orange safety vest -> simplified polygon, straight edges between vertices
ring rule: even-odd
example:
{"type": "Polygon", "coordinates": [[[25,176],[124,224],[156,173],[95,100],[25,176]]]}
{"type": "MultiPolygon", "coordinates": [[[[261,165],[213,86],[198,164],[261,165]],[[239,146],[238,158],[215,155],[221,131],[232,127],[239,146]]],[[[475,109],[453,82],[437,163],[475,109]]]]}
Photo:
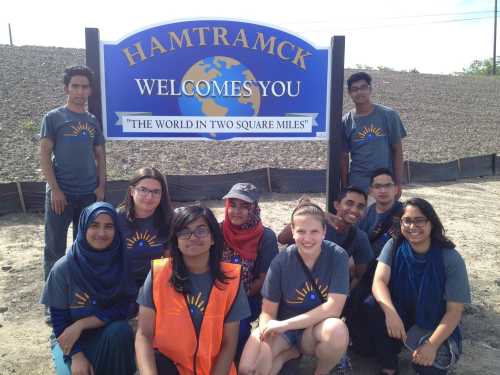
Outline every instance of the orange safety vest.
{"type": "MultiPolygon", "coordinates": [[[[153,275],[153,299],[156,311],[154,338],[153,346],[175,363],[180,375],[210,375],[221,347],[223,335],[224,321],[237,296],[240,284],[240,265],[221,262],[221,270],[232,279],[227,279],[227,284],[222,284],[222,290],[213,285],[204,311],[199,334],[197,335],[189,310],[186,296],[176,291],[170,281],[172,269],[171,258],[155,259],[152,266],[153,275]]],[[[229,375],[237,375],[236,369],[233,362],[229,375]]]]}

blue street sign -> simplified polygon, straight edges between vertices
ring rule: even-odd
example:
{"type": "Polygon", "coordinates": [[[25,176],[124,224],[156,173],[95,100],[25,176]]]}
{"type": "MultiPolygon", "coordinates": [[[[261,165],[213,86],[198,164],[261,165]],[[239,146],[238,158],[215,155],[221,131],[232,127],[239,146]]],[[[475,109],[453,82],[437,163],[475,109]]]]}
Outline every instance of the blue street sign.
{"type": "Polygon", "coordinates": [[[147,139],[208,140],[310,140],[327,138],[329,87],[329,48],[319,49],[295,35],[272,27],[252,23],[226,20],[192,20],[158,25],[127,36],[118,42],[101,42],[101,61],[103,124],[105,136],[113,140],[147,139]]]}

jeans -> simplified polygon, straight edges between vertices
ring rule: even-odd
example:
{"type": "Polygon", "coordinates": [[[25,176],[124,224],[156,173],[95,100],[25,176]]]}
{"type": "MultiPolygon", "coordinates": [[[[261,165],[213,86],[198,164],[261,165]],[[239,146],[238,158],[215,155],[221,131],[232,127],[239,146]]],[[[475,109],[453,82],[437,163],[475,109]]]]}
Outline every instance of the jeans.
{"type": "Polygon", "coordinates": [[[75,239],[77,234],[79,217],[83,209],[87,206],[95,202],[95,193],[79,195],[66,195],[67,204],[61,215],[56,214],[51,207],[51,194],[50,190],[46,192],[45,207],[45,237],[44,260],[44,279],[46,280],[51,269],[55,262],[60,258],[65,255],[67,244],[67,234],[70,222],[73,222],[73,239],[75,239]]]}

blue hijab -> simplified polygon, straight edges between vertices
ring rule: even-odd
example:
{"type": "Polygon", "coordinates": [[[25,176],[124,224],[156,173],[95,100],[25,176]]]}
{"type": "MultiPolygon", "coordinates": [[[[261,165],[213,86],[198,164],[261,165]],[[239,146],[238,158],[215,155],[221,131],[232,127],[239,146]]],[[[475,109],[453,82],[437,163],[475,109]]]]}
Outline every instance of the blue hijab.
{"type": "Polygon", "coordinates": [[[128,262],[117,223],[117,215],[112,205],[104,202],[96,202],[85,208],[81,214],[79,220],[77,237],[67,253],[69,268],[74,282],[89,294],[101,306],[105,307],[120,301],[135,298],[135,287],[131,282],[132,278],[129,274],[128,262]],[[100,214],[106,214],[112,218],[116,230],[111,244],[105,250],[94,250],[86,240],[86,231],[100,214]]]}

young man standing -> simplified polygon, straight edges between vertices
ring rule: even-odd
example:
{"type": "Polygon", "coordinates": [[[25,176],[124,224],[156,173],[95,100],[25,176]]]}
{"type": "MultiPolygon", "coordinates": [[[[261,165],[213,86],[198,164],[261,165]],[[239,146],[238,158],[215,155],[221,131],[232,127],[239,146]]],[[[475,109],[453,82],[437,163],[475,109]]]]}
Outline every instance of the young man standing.
{"type": "Polygon", "coordinates": [[[391,234],[396,230],[394,224],[399,222],[399,215],[402,209],[402,203],[397,200],[397,189],[393,175],[390,170],[383,168],[375,171],[372,175],[370,181],[370,194],[375,200],[375,204],[370,206],[365,217],[359,222],[359,228],[367,233],[369,239],[374,252],[377,257],[385,244],[391,237],[391,234]]]}
{"type": "Polygon", "coordinates": [[[387,168],[393,172],[399,196],[401,192],[401,180],[403,165],[402,139],[407,135],[398,113],[390,108],[371,102],[372,85],[372,79],[370,75],[364,72],[359,72],[350,76],[347,82],[348,92],[355,106],[355,108],[343,116],[343,133],[344,153],[341,159],[341,177],[343,186],[351,185],[358,186],[367,191],[371,174],[379,168],[387,168]],[[349,167],[348,160],[349,153],[351,162],[349,167]]]}
{"type": "Polygon", "coordinates": [[[67,104],[49,112],[44,116],[41,128],[40,159],[42,171],[47,181],[45,208],[45,238],[44,261],[44,275],[46,279],[54,263],[65,254],[67,233],[70,222],[73,222],[73,237],[76,238],[79,217],[82,209],[93,202],[103,200],[105,191],[105,177],[106,173],[104,139],[97,120],[95,116],[86,111],[87,100],[91,93],[91,88],[93,73],[87,66],[75,66],[66,69],[64,73],[64,91],[67,95],[67,104]]]}

